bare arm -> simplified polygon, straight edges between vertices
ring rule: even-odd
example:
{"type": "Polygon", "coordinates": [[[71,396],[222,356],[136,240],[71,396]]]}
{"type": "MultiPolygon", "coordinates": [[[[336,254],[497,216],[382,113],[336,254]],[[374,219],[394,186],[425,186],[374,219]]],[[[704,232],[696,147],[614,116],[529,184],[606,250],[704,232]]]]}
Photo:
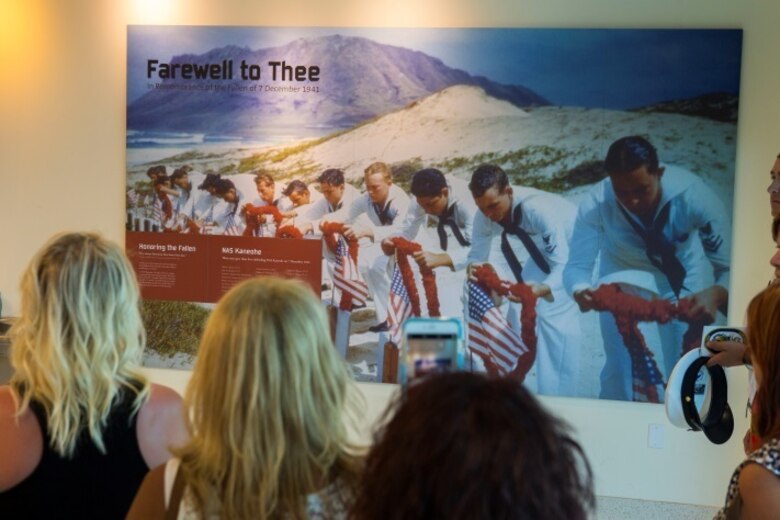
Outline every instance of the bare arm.
{"type": "Polygon", "coordinates": [[[36,418],[28,408],[20,417],[16,418],[17,404],[11,389],[7,386],[0,386],[0,462],[0,492],[6,491],[20,483],[32,473],[40,461],[43,451],[43,437],[36,418]]]}
{"type": "Polygon", "coordinates": [[[769,520],[777,517],[777,513],[780,509],[780,479],[762,466],[754,463],[747,463],[741,471],[739,479],[739,491],[743,501],[742,518],[746,520],[769,520]]]}
{"type": "Polygon", "coordinates": [[[137,436],[142,455],[145,461],[150,468],[156,467],[171,458],[170,447],[183,444],[188,438],[181,398],[174,390],[164,386],[152,384],[150,397],[139,412],[137,424],[137,436]]]}
{"type": "Polygon", "coordinates": [[[144,520],[165,519],[164,479],[165,463],[150,471],[144,479],[137,493],[126,518],[128,520],[144,520]]]}

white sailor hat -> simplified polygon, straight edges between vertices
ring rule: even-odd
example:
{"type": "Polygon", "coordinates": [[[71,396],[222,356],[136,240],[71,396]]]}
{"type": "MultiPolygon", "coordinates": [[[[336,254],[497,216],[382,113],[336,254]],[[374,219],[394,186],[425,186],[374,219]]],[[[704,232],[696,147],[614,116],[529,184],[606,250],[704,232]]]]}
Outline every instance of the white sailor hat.
{"type": "MultiPolygon", "coordinates": [[[[705,365],[712,353],[705,347],[691,350],[683,356],[674,367],[667,383],[665,403],[666,414],[671,423],[678,427],[695,431],[703,431],[706,437],[715,444],[724,444],[731,436],[734,429],[734,418],[727,401],[728,395],[727,379],[723,368],[719,365],[709,366],[705,365]]],[[[732,340],[744,340],[744,334],[737,329],[718,327],[704,333],[704,342],[715,339],[713,335],[726,336],[732,340]]]]}

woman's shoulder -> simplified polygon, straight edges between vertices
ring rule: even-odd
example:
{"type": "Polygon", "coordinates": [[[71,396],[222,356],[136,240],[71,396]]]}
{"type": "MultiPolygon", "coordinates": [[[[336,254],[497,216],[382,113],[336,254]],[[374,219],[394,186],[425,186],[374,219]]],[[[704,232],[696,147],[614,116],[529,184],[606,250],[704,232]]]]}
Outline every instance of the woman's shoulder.
{"type": "Polygon", "coordinates": [[[760,448],[750,454],[744,463],[754,463],[773,473],[776,477],[780,477],[780,438],[774,438],[764,443],[760,448]]]}
{"type": "Polygon", "coordinates": [[[175,390],[161,385],[151,384],[149,397],[139,410],[137,426],[137,436],[142,455],[149,467],[156,467],[170,458],[170,447],[183,444],[188,438],[183,407],[182,398],[175,390]]]}
{"type": "Polygon", "coordinates": [[[741,512],[745,517],[754,518],[774,518],[773,513],[766,516],[767,512],[777,512],[780,508],[780,479],[775,471],[750,460],[742,469],[739,475],[739,492],[742,502],[741,512]]]}
{"type": "Polygon", "coordinates": [[[20,483],[34,471],[40,461],[43,451],[43,438],[40,426],[34,414],[29,408],[17,417],[18,400],[10,386],[0,386],[0,458],[3,462],[0,466],[0,491],[4,491],[20,483]]]}

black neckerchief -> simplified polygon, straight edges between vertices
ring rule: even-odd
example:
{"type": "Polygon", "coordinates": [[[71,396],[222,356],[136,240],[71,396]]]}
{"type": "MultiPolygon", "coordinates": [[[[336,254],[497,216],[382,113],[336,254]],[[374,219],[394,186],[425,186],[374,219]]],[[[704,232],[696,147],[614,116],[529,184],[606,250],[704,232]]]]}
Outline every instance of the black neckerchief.
{"type": "Polygon", "coordinates": [[[499,223],[503,229],[501,237],[501,250],[505,257],[518,283],[523,282],[522,273],[522,266],[510,245],[507,237],[508,233],[517,236],[524,245],[530,256],[540,269],[546,274],[550,274],[550,266],[528,233],[521,227],[522,215],[521,204],[518,204],[513,210],[511,214],[511,218],[507,223],[506,219],[499,223]]]}
{"type": "Polygon", "coordinates": [[[667,202],[661,209],[649,227],[641,225],[632,218],[618,200],[618,206],[627,221],[644,242],[646,255],[650,262],[664,274],[678,299],[683,288],[686,275],[686,269],[676,256],[676,248],[673,242],[665,237],[663,230],[668,222],[670,213],[671,201],[667,202]]]}
{"type": "Polygon", "coordinates": [[[445,209],[444,213],[439,218],[437,226],[437,231],[440,241],[440,248],[446,252],[448,243],[448,238],[446,233],[445,226],[449,225],[456,239],[461,246],[470,246],[471,244],[463,235],[455,220],[454,215],[456,209],[457,203],[453,203],[452,205],[445,209]]]}
{"type": "Polygon", "coordinates": [[[379,219],[382,226],[392,225],[395,217],[398,213],[391,214],[391,210],[392,200],[387,202],[384,208],[380,208],[380,206],[376,203],[372,202],[373,208],[379,219]]]}

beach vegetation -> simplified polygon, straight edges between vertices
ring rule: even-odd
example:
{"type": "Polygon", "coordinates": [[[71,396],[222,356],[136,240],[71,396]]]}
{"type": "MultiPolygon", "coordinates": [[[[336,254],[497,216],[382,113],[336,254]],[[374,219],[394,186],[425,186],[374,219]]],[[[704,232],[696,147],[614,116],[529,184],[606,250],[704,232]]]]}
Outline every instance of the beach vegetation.
{"type": "Polygon", "coordinates": [[[558,193],[562,193],[581,186],[590,185],[599,181],[606,177],[607,175],[603,160],[588,160],[580,163],[571,168],[565,169],[558,172],[551,176],[546,176],[536,175],[521,177],[515,176],[513,181],[517,184],[535,188],[550,192],[558,193]]]}
{"type": "Polygon", "coordinates": [[[206,320],[210,313],[208,309],[191,302],[155,300],[143,300],[142,307],[142,316],[147,335],[147,348],[153,351],[163,358],[169,358],[179,353],[185,353],[193,356],[197,353],[198,345],[206,320]]]}

